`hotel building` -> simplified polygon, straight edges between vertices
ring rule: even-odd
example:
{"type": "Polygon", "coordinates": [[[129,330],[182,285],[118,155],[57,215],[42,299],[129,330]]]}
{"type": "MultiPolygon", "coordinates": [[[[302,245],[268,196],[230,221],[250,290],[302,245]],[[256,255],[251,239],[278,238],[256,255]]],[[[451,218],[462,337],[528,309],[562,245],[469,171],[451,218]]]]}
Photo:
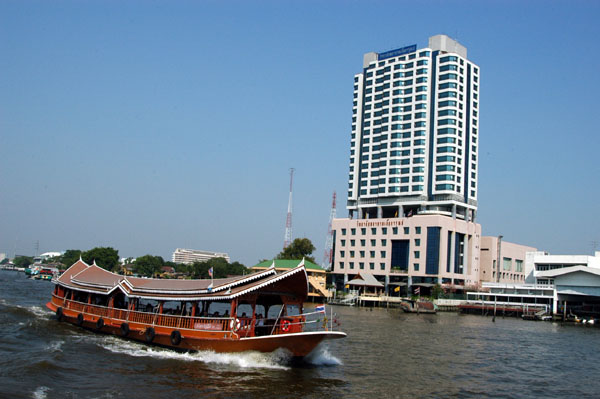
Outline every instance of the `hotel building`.
{"type": "Polygon", "coordinates": [[[206,261],[213,258],[224,258],[228,262],[230,262],[230,256],[226,253],[221,253],[208,251],[188,249],[177,248],[172,255],[172,262],[177,263],[190,264],[196,262],[201,262],[206,261]]]}
{"type": "Polygon", "coordinates": [[[350,150],[348,201],[349,219],[334,219],[334,254],[333,271],[334,283],[340,288],[358,272],[373,274],[390,293],[390,287],[401,287],[394,292],[413,293],[415,285],[428,288],[438,283],[445,287],[462,290],[466,286],[479,284],[479,254],[481,226],[475,223],[477,204],[480,68],[467,59],[467,48],[443,34],[429,38],[428,47],[419,49],[413,45],[386,52],[365,54],[362,71],[354,77],[354,93],[350,150]]]}

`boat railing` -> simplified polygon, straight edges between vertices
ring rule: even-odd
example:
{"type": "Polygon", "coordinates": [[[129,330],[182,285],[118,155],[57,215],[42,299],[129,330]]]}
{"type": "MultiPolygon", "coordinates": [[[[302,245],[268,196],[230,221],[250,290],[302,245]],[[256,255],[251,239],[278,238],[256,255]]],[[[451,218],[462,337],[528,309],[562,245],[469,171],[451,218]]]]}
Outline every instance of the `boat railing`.
{"type": "Polygon", "coordinates": [[[339,325],[334,314],[328,315],[322,312],[311,312],[295,315],[280,315],[276,318],[226,317],[209,317],[163,314],[156,312],[147,312],[96,305],[63,298],[53,294],[52,303],[58,307],[62,307],[77,313],[92,315],[98,317],[149,326],[158,326],[179,329],[213,332],[229,332],[239,337],[249,337],[263,335],[274,335],[294,333],[309,331],[331,331],[339,325]]]}
{"type": "Polygon", "coordinates": [[[157,326],[185,329],[207,331],[228,331],[233,330],[235,326],[231,322],[234,318],[220,317],[222,318],[175,315],[152,313],[124,309],[112,308],[104,306],[85,303],[67,299],[52,295],[52,302],[56,305],[80,313],[89,314],[100,317],[109,318],[126,322],[157,326]]]}

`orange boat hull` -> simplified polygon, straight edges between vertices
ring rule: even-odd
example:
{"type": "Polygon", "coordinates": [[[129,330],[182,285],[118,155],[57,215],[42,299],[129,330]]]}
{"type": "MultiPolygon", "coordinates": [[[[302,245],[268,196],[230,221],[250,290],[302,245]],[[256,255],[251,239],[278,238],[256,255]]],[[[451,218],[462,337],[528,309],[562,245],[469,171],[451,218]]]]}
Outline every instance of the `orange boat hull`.
{"type": "MultiPolygon", "coordinates": [[[[288,350],[295,357],[304,357],[312,351],[324,340],[331,339],[343,338],[347,335],[342,332],[323,331],[313,332],[300,332],[251,337],[239,337],[236,333],[229,331],[201,331],[143,324],[139,323],[127,322],[128,330],[125,334],[122,328],[124,321],[88,314],[78,320],[79,313],[70,309],[61,309],[61,319],[74,325],[96,332],[118,336],[149,344],[172,348],[177,350],[198,351],[208,350],[220,353],[253,351],[264,352],[272,352],[281,348],[288,350]],[[172,335],[174,331],[178,331],[181,339],[174,342],[172,335]],[[151,327],[153,331],[152,339],[149,339],[147,332],[151,327]],[[98,326],[100,318],[102,326],[98,326]]],[[[57,312],[58,306],[49,301],[46,306],[53,312],[57,312]]]]}

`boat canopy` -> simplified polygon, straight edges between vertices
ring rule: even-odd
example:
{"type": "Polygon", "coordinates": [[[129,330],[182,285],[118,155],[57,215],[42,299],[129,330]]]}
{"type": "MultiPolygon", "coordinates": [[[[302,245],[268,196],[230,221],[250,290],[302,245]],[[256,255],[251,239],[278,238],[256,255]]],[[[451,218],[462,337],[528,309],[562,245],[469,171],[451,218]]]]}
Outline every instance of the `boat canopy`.
{"type": "Polygon", "coordinates": [[[296,301],[303,302],[308,296],[308,277],[302,260],[294,269],[277,274],[273,265],[265,270],[247,275],[218,279],[189,280],[144,278],[124,276],[105,270],[94,263],[89,265],[80,259],[63,273],[54,283],[73,290],[97,294],[110,295],[116,290],[121,290],[127,297],[169,301],[230,300],[253,294],[278,294],[285,295],[296,301]]]}

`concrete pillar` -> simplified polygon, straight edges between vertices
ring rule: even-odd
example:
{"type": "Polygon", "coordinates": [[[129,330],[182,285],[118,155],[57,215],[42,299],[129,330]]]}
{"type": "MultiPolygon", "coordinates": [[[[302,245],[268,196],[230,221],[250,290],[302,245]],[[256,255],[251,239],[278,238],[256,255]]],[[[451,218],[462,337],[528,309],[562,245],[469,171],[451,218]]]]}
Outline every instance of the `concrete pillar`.
{"type": "Polygon", "coordinates": [[[457,208],[455,203],[453,206],[452,204],[452,218],[455,219],[456,219],[456,214],[457,208]]]}
{"type": "Polygon", "coordinates": [[[377,208],[377,218],[380,219],[383,217],[383,211],[381,206],[380,206],[378,207],[377,208]]]}
{"type": "Polygon", "coordinates": [[[471,268],[469,253],[469,235],[465,233],[464,237],[463,252],[463,278],[465,281],[465,285],[466,283],[466,278],[471,268]]]}
{"type": "Polygon", "coordinates": [[[385,275],[385,292],[386,296],[389,296],[389,275],[385,275]]]}
{"type": "Polygon", "coordinates": [[[456,232],[454,231],[450,231],[450,253],[447,255],[450,256],[450,263],[449,261],[450,267],[450,273],[454,273],[455,267],[455,246],[456,232]]]}
{"type": "Polygon", "coordinates": [[[364,209],[360,208],[358,210],[358,218],[359,220],[363,218],[363,210],[364,209]]]}
{"type": "Polygon", "coordinates": [[[398,208],[398,217],[402,218],[403,216],[404,218],[404,210],[402,205],[399,205],[398,208]]]}
{"type": "Polygon", "coordinates": [[[472,210],[472,216],[471,220],[474,224],[476,220],[476,210],[472,210]]]}

